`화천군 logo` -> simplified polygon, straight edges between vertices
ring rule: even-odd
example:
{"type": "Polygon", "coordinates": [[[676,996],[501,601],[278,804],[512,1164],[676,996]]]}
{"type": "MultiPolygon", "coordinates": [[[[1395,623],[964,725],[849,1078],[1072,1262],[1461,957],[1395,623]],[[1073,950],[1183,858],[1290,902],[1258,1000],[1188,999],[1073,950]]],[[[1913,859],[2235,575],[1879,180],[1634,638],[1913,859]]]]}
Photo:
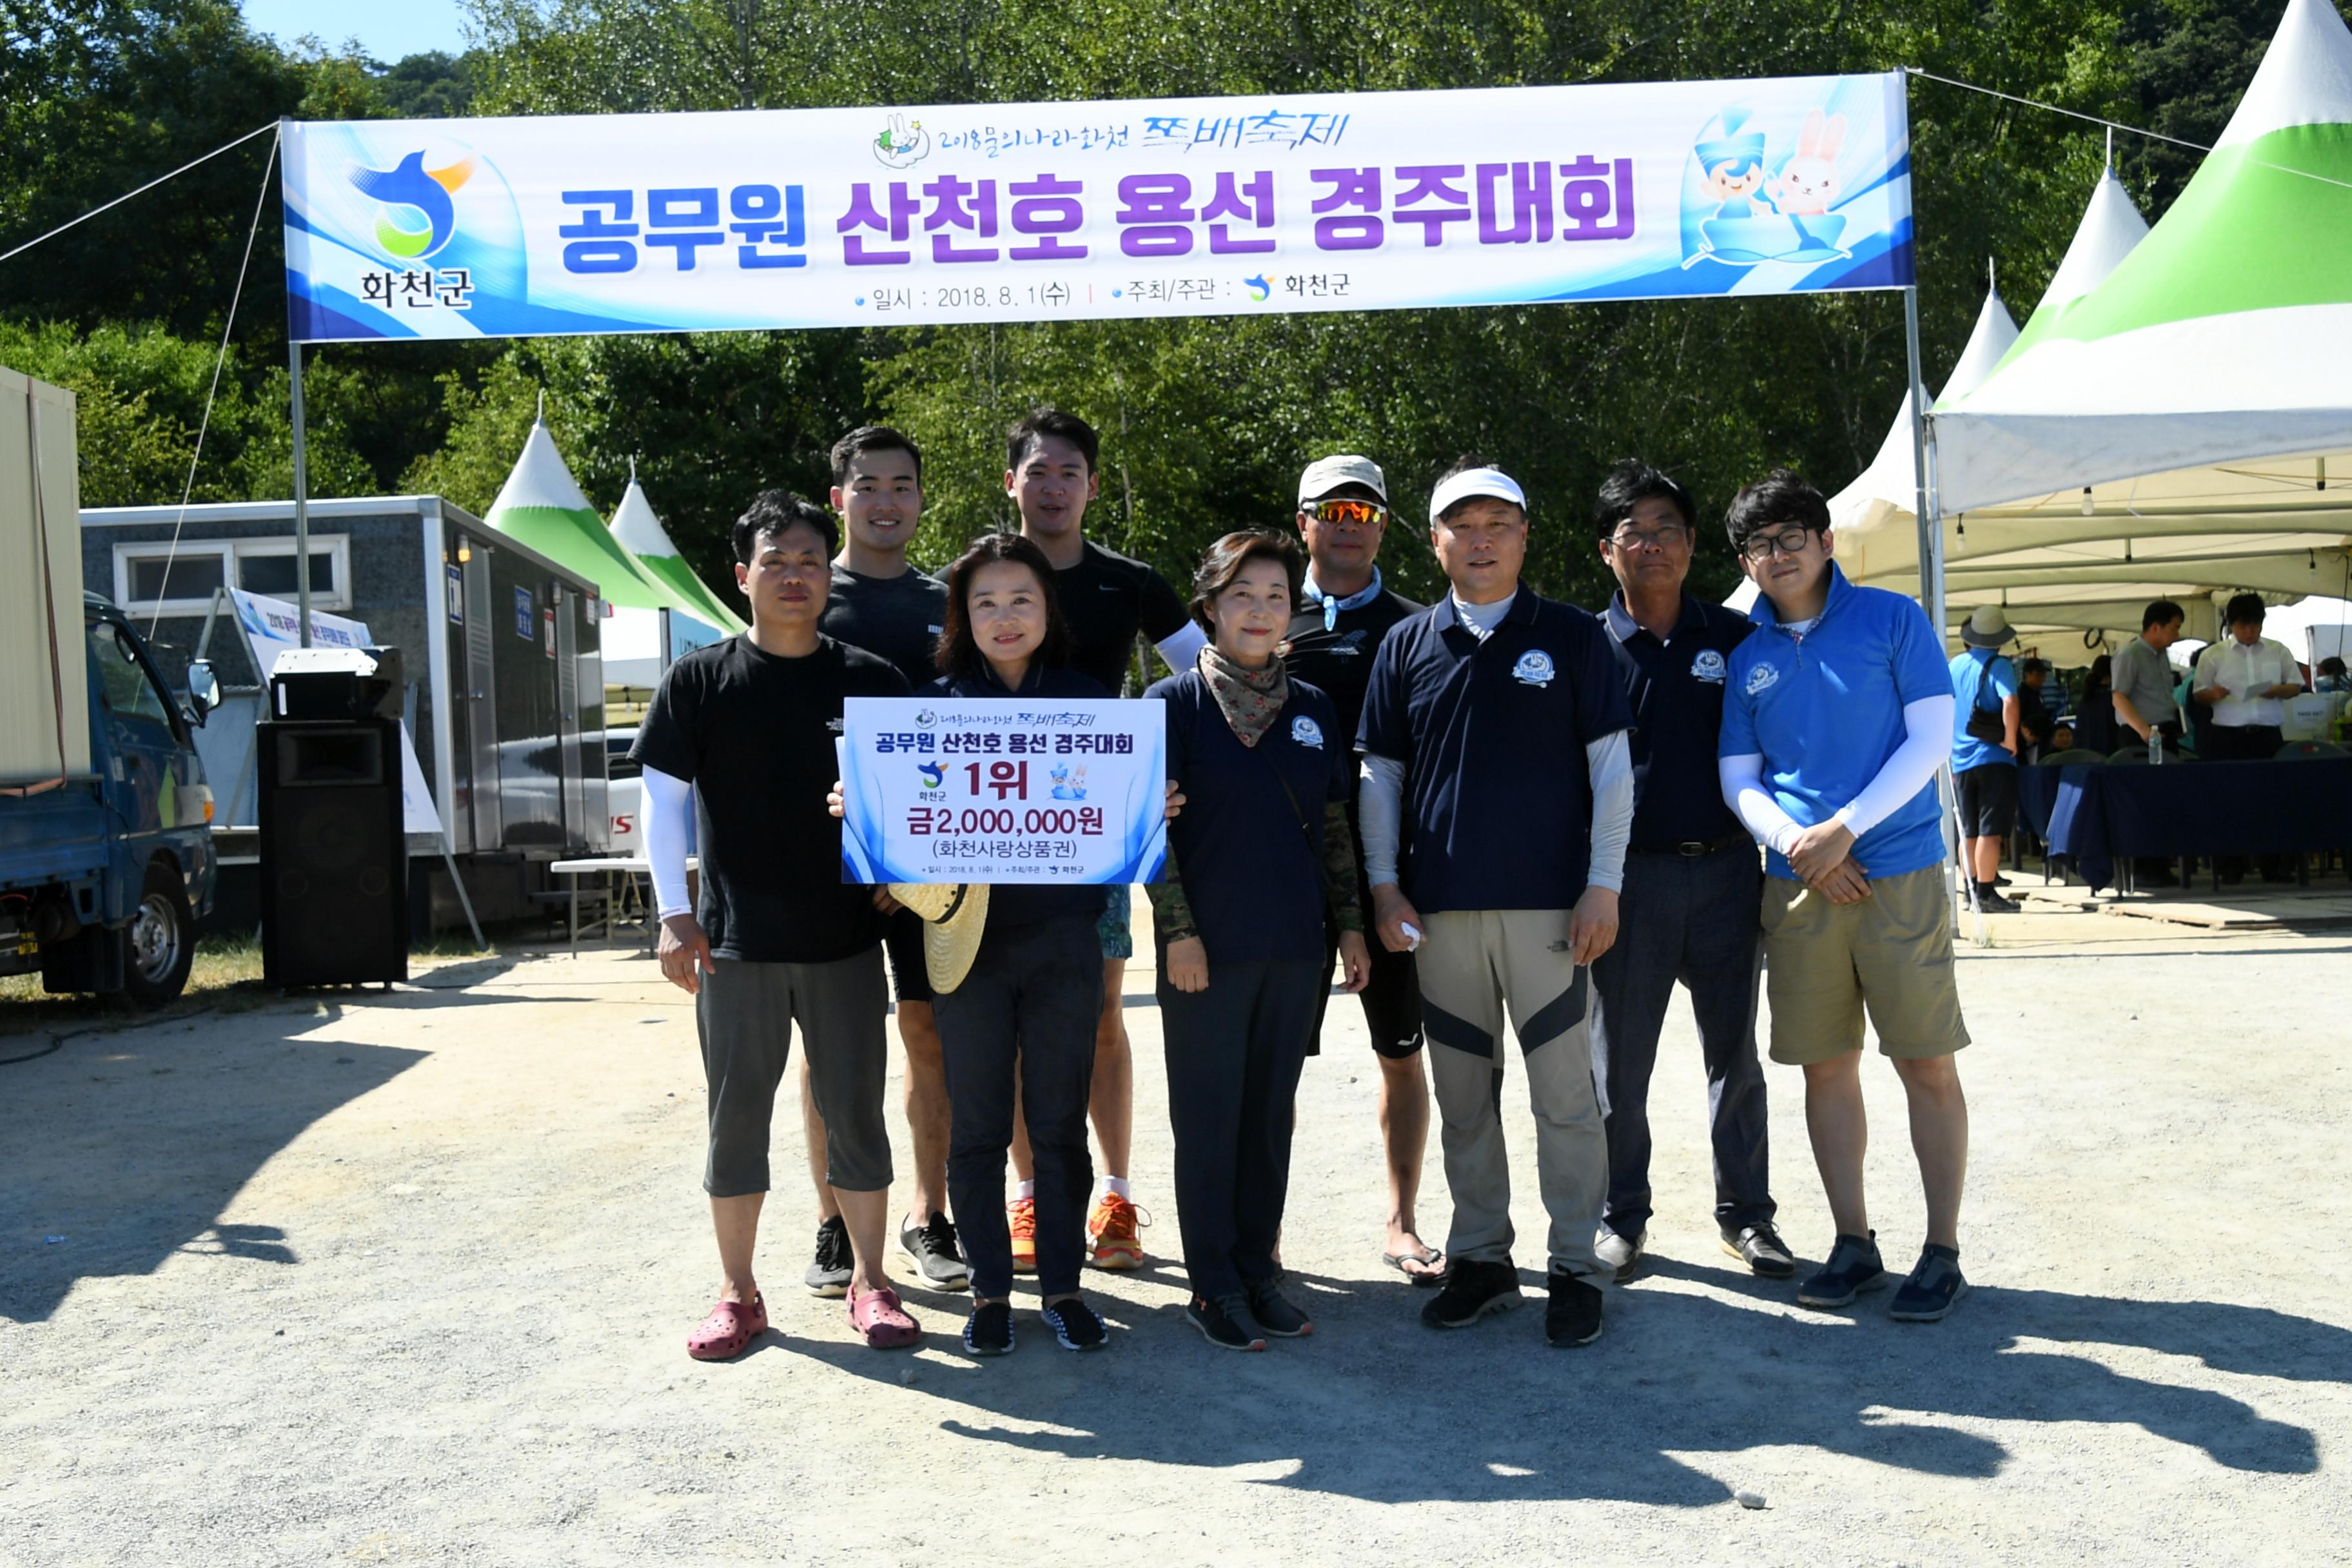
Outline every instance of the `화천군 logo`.
{"type": "Polygon", "coordinates": [[[377,170],[353,161],[345,167],[351,184],[383,205],[375,225],[374,240],[387,255],[403,261],[430,258],[448,244],[456,233],[455,195],[475,173],[480,159],[469,152],[454,163],[436,169],[425,168],[423,150],[410,152],[392,170],[377,170]]]}

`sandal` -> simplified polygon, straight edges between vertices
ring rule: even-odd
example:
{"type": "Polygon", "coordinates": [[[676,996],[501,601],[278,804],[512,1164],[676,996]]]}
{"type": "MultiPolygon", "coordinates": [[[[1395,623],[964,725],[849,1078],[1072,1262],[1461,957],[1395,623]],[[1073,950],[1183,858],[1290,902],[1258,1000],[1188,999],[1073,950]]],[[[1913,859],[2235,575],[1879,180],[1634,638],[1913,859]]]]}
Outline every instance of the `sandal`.
{"type": "Polygon", "coordinates": [[[905,1311],[895,1290],[887,1287],[863,1294],[852,1293],[847,1312],[852,1325],[864,1338],[868,1347],[878,1349],[899,1348],[916,1343],[922,1334],[919,1323],[905,1311]]]}
{"type": "Polygon", "coordinates": [[[769,1325],[762,1297],[756,1293],[749,1304],[722,1300],[716,1304],[702,1324],[688,1337],[687,1347],[690,1357],[703,1361],[725,1361],[740,1354],[769,1325]]]}
{"type": "Polygon", "coordinates": [[[1434,1287],[1443,1283],[1447,1274],[1445,1255],[1423,1244],[1415,1250],[1382,1254],[1383,1263],[1402,1274],[1415,1288],[1434,1287]]]}

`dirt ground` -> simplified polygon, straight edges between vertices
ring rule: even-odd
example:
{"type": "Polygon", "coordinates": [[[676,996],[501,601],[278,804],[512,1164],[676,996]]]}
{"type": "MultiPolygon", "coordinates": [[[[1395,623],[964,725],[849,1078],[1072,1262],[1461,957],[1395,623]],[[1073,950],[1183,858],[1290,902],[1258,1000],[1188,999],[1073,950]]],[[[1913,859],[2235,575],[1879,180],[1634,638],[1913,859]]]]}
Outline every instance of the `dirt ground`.
{"type": "MultiPolygon", "coordinates": [[[[931,1334],[911,1355],[858,1348],[841,1309],[799,1289],[813,1222],[794,1117],[780,1120],[763,1261],[775,1331],[734,1364],[692,1363],[681,1346],[717,1284],[699,1180],[702,1094],[688,1001],[635,954],[535,955],[439,967],[400,991],[291,1000],[74,1037],[51,1056],[0,1068],[0,1563],[893,1563],[945,1557],[1147,1564],[1508,1561],[1986,1563],[2352,1562],[2352,964],[2346,935],[2190,933],[2098,916],[2034,913],[1996,920],[1993,949],[1962,951],[1975,1153],[1963,1241],[1975,1293],[1940,1326],[1799,1310],[1791,1285],[1751,1280],[1714,1243],[1696,1036],[1678,1007],[1654,1088],[1658,1205],[1649,1272],[1610,1296],[1607,1336],[1581,1352],[1544,1347],[1539,1304],[1448,1336],[1418,1326],[1422,1295],[1378,1265],[1381,1195],[1372,1066],[1355,1005],[1343,999],[1302,1090],[1286,1255],[1319,1331],[1256,1357],[1211,1352],[1181,1321],[1159,1033],[1146,971],[1130,971],[1128,1016],[1138,1052],[1139,1200],[1156,1215],[1146,1271],[1088,1277],[1116,1331],[1108,1354],[1067,1356],[1037,1327],[1024,1281],[1017,1354],[975,1365],[955,1343],[964,1300],[901,1286],[931,1334]]],[[[1893,1073],[1872,1065],[1874,1214],[1891,1262],[1915,1256],[1922,1219],[1893,1073]]],[[[1792,1069],[1769,1068],[1781,1221],[1807,1258],[1830,1241],[1792,1069]]],[[[1543,1268],[1524,1094],[1504,1093],[1519,1169],[1520,1267],[1532,1292],[1543,1268]]],[[[1433,1139],[1423,1218],[1442,1237],[1448,1203],[1433,1139]]]]}

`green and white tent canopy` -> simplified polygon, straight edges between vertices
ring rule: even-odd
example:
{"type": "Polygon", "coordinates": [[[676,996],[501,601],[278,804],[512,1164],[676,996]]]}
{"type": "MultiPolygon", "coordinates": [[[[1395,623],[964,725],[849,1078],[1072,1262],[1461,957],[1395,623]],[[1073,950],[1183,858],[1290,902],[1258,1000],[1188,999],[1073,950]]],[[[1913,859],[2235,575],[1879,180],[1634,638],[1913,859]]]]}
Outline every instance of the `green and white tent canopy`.
{"type": "MultiPolygon", "coordinates": [[[[491,527],[594,582],[606,607],[601,639],[604,684],[649,687],[656,682],[665,663],[659,612],[667,609],[702,626],[712,613],[652,573],[617,540],[580,489],[542,421],[535,421],[520,458],[485,520],[491,527]]],[[[691,640],[713,640],[719,632],[691,640]]]]}
{"type": "Polygon", "coordinates": [[[722,633],[734,634],[746,629],[738,611],[719,598],[691,568],[673,543],[637,480],[633,467],[629,485],[609,524],[612,536],[635,557],[638,567],[695,606],[693,614],[722,633]]]}
{"type": "Polygon", "coordinates": [[[646,610],[687,606],[664,584],[652,578],[611,534],[575,481],[543,423],[535,420],[521,453],[485,520],[491,527],[595,583],[603,598],[614,607],[646,610]]]}
{"type": "MultiPolygon", "coordinates": [[[[2326,0],[2291,0],[2276,37],[2219,143],[2166,216],[2096,284],[2053,312],[2047,300],[1995,371],[1974,389],[1939,400],[1931,416],[1934,471],[1946,542],[1948,605],[1955,620],[1980,603],[2002,604],[2019,628],[2136,634],[2140,605],[2156,596],[2179,598],[2189,608],[2192,635],[2210,636],[2211,597],[2242,589],[2288,601],[2308,594],[2345,595],[2352,576],[2352,33],[2326,0]]],[[[1897,590],[1917,587],[1914,570],[1873,578],[1897,590]]]]}

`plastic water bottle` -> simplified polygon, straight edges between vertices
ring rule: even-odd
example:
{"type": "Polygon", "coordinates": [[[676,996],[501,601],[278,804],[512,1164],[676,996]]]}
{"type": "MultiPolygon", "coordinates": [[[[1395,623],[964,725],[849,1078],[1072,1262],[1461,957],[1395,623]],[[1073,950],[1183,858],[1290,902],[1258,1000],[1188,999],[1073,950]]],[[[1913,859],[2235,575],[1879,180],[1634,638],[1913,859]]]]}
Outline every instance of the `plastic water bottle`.
{"type": "Polygon", "coordinates": [[[2152,765],[2162,764],[2163,759],[2162,731],[2152,724],[2148,732],[2148,763],[2152,765]]]}

